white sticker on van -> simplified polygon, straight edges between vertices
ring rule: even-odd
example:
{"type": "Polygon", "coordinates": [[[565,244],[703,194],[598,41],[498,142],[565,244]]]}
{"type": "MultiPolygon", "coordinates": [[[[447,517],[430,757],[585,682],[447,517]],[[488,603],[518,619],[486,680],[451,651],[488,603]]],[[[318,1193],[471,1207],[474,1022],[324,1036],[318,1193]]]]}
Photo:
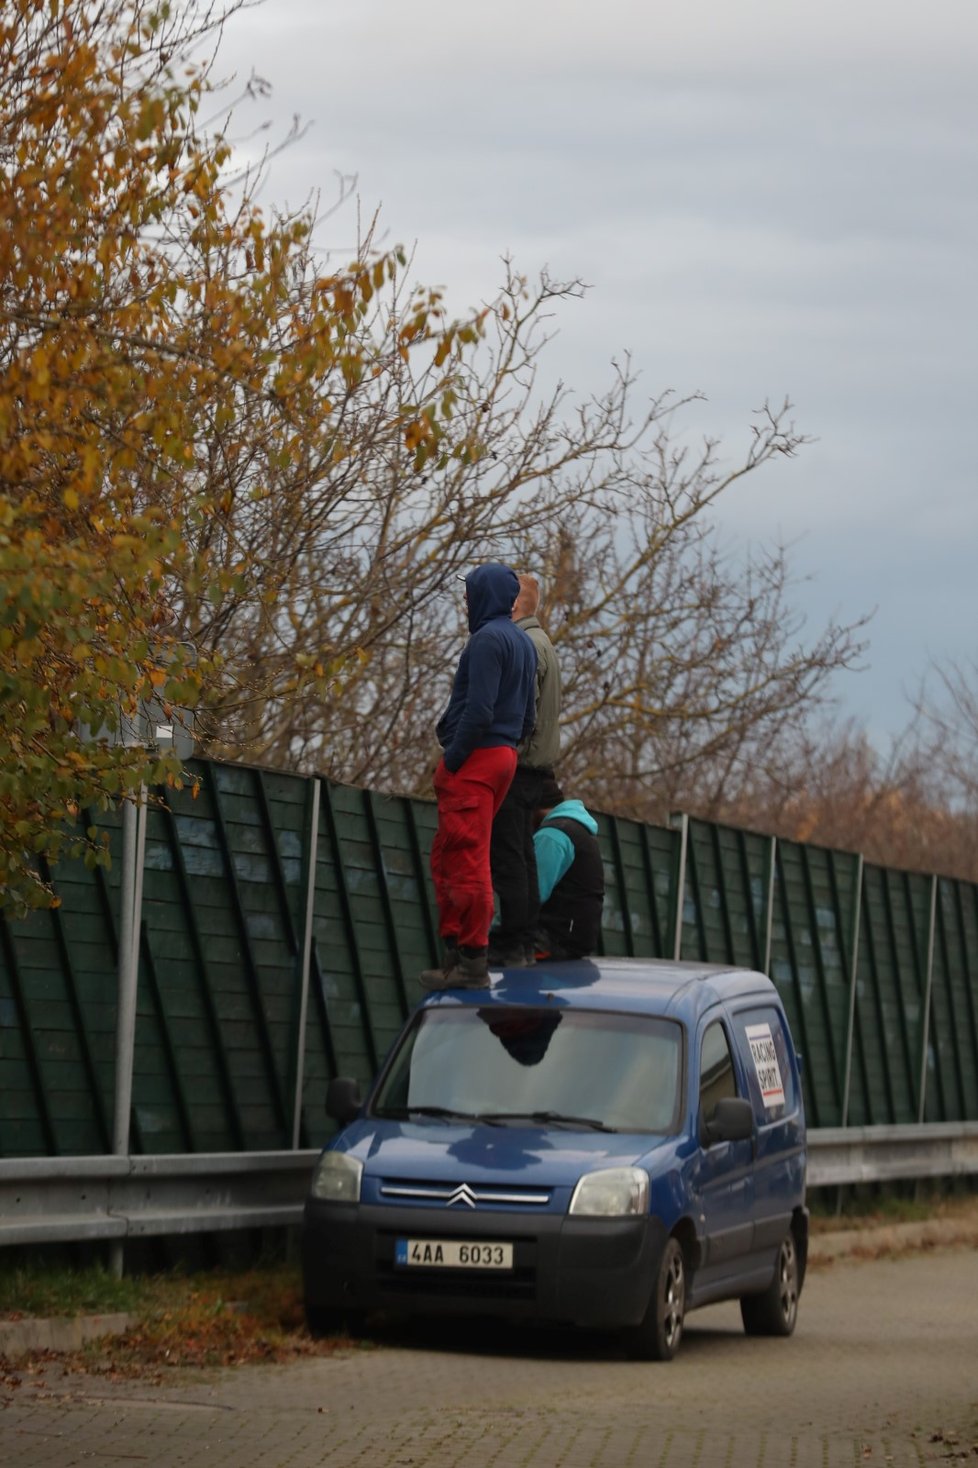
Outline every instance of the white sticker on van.
{"type": "Polygon", "coordinates": [[[773,1108],[784,1105],[785,1097],[778,1059],[769,1023],[761,1023],[745,1027],[745,1033],[751,1052],[763,1101],[766,1108],[773,1108]]]}

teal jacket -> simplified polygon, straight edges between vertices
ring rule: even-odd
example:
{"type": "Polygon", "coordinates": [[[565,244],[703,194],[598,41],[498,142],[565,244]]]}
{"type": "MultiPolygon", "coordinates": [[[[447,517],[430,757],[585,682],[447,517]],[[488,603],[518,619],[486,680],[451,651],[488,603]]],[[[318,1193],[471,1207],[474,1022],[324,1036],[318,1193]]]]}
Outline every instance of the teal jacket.
{"type": "Polygon", "coordinates": [[[534,849],[537,867],[540,901],[545,903],[562,877],[567,873],[574,859],[575,852],[573,844],[565,832],[547,826],[551,818],[573,819],[577,821],[593,835],[597,835],[598,824],[579,799],[569,799],[554,807],[534,834],[534,849]]]}

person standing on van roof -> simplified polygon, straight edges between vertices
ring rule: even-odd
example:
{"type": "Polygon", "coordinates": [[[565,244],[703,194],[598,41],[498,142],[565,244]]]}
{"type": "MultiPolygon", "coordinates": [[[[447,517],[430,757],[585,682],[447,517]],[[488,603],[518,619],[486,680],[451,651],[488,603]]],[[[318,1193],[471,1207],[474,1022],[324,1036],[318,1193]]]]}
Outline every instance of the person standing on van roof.
{"type": "Polygon", "coordinates": [[[443,753],[434,777],[439,820],[431,852],[431,868],[439,914],[439,928],[445,951],[443,969],[423,971],[420,982],[427,988],[480,987],[488,983],[488,933],[494,910],[489,854],[492,821],[512,780],[517,761],[517,746],[532,732],[535,715],[536,649],[526,632],[512,621],[512,611],[520,586],[515,572],[503,564],[492,563],[476,568],[465,577],[469,640],[459,659],[449,703],[435,729],[443,753]]]}
{"type": "Polygon", "coordinates": [[[490,934],[489,962],[515,967],[533,961],[534,938],[540,907],[534,847],[534,825],[546,779],[552,779],[559,750],[559,722],[561,710],[561,676],[554,646],[536,616],[540,602],[540,585],[534,576],[520,575],[520,589],[512,613],[513,621],[531,638],[537,654],[535,716],[534,732],[520,745],[515,776],[493,822],[490,853],[493,886],[499,900],[499,924],[490,934]]]}
{"type": "Polygon", "coordinates": [[[552,959],[581,958],[594,953],[599,945],[604,891],[604,873],[595,820],[579,799],[566,799],[555,779],[545,784],[538,814],[540,821],[534,837],[535,854],[541,904],[536,943],[537,955],[552,959]]]}

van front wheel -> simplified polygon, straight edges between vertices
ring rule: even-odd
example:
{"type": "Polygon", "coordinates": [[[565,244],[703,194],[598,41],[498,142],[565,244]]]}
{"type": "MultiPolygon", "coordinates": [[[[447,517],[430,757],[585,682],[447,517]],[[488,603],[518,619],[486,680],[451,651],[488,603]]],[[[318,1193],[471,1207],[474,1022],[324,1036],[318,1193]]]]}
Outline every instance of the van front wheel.
{"type": "Polygon", "coordinates": [[[627,1332],[628,1351],[635,1359],[666,1361],[673,1359],[679,1346],[683,1331],[686,1297],[686,1273],[684,1256],[679,1242],[673,1237],[666,1242],[648,1307],[641,1323],[627,1332]]]}
{"type": "Polygon", "coordinates": [[[794,1330],[797,1318],[799,1287],[798,1257],[793,1232],[789,1229],[779,1248],[775,1273],[771,1283],[764,1293],[742,1297],[740,1303],[743,1324],[746,1334],[757,1336],[790,1336],[794,1330]]]}

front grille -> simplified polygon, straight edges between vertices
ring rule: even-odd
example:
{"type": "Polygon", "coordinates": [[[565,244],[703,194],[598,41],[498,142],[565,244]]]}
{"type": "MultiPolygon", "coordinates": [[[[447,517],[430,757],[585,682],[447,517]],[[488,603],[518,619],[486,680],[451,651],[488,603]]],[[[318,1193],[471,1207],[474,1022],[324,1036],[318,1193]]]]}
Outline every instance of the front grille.
{"type": "Polygon", "coordinates": [[[475,1208],[546,1209],[551,1202],[552,1190],[545,1188],[530,1188],[501,1184],[460,1184],[411,1179],[387,1178],[380,1182],[379,1194],[386,1202],[454,1207],[464,1211],[475,1208]]]}

